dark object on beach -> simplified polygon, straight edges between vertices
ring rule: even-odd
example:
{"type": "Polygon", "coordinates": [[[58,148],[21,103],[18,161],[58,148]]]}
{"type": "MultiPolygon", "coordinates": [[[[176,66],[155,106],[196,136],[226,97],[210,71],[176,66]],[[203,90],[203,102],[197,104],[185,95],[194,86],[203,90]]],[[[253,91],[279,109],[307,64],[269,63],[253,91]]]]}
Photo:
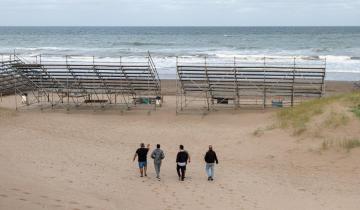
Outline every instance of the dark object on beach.
{"type": "Polygon", "coordinates": [[[229,104],[229,99],[227,98],[216,98],[217,102],[217,104],[229,104]]]}
{"type": "Polygon", "coordinates": [[[87,103],[85,104],[90,103],[105,103],[109,101],[107,100],[94,100],[88,99],[83,101],[85,102],[83,103],[87,103]]]}
{"type": "Polygon", "coordinates": [[[273,100],[272,103],[272,107],[277,108],[282,108],[283,106],[283,101],[277,101],[273,100]]]}
{"type": "Polygon", "coordinates": [[[360,90],[360,81],[356,82],[354,84],[354,89],[359,90],[360,90]]]}

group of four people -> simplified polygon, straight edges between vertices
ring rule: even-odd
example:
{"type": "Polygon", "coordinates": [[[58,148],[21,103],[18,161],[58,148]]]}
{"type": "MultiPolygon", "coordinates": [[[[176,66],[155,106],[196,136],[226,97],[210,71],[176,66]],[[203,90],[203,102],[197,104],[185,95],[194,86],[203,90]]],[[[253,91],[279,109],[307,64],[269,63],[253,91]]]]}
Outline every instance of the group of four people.
{"type": "MultiPolygon", "coordinates": [[[[185,150],[183,145],[179,145],[179,151],[176,157],[176,167],[178,176],[180,181],[184,181],[185,177],[186,167],[187,163],[191,163],[191,159],[189,153],[185,150]]],[[[145,143],[141,143],[139,148],[136,151],[133,160],[134,162],[138,157],[138,164],[140,172],[140,177],[147,176],[147,155],[150,148],[150,144],[149,143],[145,149],[145,143]]],[[[218,164],[218,160],[215,151],[213,151],[212,145],[209,145],[209,149],[206,153],[204,158],[206,165],[205,167],[208,178],[208,181],[213,181],[214,175],[214,169],[215,163],[218,164]]],[[[165,157],[164,151],[160,149],[160,144],[157,144],[156,148],[151,154],[151,158],[154,159],[154,166],[156,174],[156,178],[160,181],[160,170],[162,161],[165,157]]]]}

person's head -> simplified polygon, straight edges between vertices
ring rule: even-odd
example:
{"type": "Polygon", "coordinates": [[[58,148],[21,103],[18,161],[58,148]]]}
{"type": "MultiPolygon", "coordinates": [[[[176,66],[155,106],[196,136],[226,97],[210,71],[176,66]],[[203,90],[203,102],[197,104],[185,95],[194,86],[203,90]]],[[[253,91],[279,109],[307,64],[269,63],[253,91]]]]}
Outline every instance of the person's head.
{"type": "Polygon", "coordinates": [[[181,145],[179,146],[180,150],[183,150],[185,148],[183,147],[185,146],[181,145]]]}
{"type": "Polygon", "coordinates": [[[145,146],[144,142],[143,144],[142,142],[140,145],[141,148],[144,148],[145,146]]]}
{"type": "Polygon", "coordinates": [[[156,144],[158,145],[155,147],[160,148],[160,144],[156,144]]]}
{"type": "Polygon", "coordinates": [[[209,150],[212,150],[212,145],[209,145],[209,150]]]}

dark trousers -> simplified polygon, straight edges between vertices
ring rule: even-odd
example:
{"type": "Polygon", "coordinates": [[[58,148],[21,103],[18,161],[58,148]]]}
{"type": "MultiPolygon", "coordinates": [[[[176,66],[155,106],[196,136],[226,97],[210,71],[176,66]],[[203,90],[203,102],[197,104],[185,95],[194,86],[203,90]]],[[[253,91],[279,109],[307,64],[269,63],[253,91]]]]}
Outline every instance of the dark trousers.
{"type": "Polygon", "coordinates": [[[177,172],[180,179],[181,177],[182,181],[185,177],[186,166],[181,166],[177,165],[177,172]]]}

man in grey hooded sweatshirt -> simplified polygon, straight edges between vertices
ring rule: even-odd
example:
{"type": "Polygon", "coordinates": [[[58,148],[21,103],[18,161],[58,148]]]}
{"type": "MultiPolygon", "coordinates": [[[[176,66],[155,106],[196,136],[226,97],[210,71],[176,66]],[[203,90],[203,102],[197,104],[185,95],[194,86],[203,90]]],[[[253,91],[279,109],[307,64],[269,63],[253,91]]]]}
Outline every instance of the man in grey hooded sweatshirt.
{"type": "Polygon", "coordinates": [[[162,160],[165,158],[164,152],[160,149],[160,144],[157,144],[156,149],[152,152],[151,157],[152,158],[154,159],[154,165],[156,173],[156,178],[160,180],[160,169],[162,160]]]}

